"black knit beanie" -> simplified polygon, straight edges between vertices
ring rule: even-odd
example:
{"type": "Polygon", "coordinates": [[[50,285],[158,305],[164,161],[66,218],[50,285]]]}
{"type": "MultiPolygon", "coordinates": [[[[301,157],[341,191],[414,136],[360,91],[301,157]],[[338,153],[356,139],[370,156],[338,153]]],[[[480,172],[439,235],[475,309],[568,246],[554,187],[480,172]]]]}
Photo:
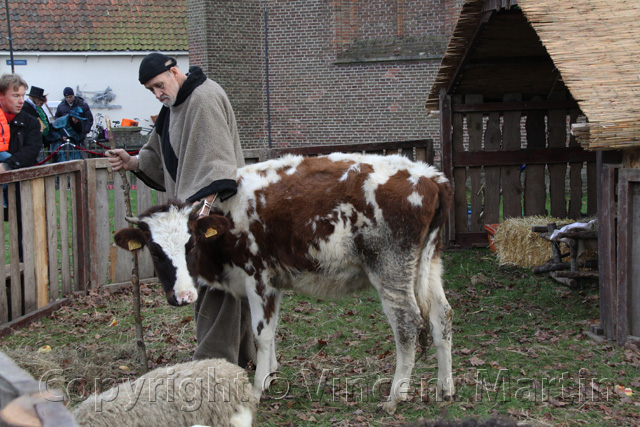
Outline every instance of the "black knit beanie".
{"type": "Polygon", "coordinates": [[[177,64],[176,60],[158,52],[154,52],[147,55],[142,61],[139,68],[139,83],[144,84],[156,76],[168,70],[177,64]]]}

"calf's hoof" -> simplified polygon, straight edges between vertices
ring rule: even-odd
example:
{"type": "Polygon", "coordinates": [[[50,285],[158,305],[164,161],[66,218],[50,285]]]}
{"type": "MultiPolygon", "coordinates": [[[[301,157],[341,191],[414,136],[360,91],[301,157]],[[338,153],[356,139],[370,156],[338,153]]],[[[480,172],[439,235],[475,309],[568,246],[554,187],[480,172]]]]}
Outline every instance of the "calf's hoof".
{"type": "Polygon", "coordinates": [[[382,407],[387,414],[392,415],[396,412],[397,408],[397,402],[394,400],[389,400],[382,405],[382,407]]]}

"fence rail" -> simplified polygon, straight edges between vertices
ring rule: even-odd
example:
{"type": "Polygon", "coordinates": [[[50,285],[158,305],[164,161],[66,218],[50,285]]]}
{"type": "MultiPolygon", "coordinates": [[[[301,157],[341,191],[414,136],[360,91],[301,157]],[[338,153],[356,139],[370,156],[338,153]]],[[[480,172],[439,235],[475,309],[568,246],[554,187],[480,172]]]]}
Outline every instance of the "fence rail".
{"type": "MultiPolygon", "coordinates": [[[[0,174],[0,184],[8,184],[8,206],[6,214],[0,209],[0,218],[5,222],[5,244],[0,246],[0,277],[5,277],[5,285],[0,287],[0,336],[10,328],[25,321],[28,317],[49,312],[52,307],[68,301],[74,293],[109,284],[123,283],[130,280],[133,263],[130,253],[116,248],[112,236],[113,231],[127,226],[121,175],[108,172],[108,160],[100,158],[45,165],[0,174]],[[22,239],[18,238],[22,227],[22,239]]],[[[319,155],[338,151],[389,154],[399,153],[418,160],[433,162],[433,145],[431,140],[410,141],[353,145],[245,150],[244,154],[247,164],[289,154],[319,155]]],[[[134,187],[132,205],[135,215],[154,205],[166,202],[166,194],[151,189],[129,173],[129,181],[134,187]]],[[[154,277],[153,267],[148,251],[143,251],[139,258],[139,279],[144,280],[154,277]]]]}

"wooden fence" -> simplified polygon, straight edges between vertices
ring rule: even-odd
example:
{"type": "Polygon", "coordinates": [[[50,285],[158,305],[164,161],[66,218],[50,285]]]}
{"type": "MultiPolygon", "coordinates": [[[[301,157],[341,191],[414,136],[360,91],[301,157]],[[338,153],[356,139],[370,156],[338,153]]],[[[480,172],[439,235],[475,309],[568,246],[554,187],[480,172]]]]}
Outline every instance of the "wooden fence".
{"type": "Polygon", "coordinates": [[[587,198],[586,215],[594,215],[597,211],[597,173],[594,153],[584,151],[568,132],[569,124],[576,122],[579,111],[574,101],[561,100],[522,102],[519,94],[506,96],[504,102],[483,102],[482,95],[457,95],[441,99],[442,170],[452,181],[454,188],[454,207],[445,231],[449,245],[470,246],[487,245],[487,236],[483,226],[511,217],[538,215],[549,215],[560,218],[579,218],[583,212],[582,205],[583,195],[587,198]]]}
{"type": "MultiPolygon", "coordinates": [[[[0,286],[0,336],[21,323],[33,320],[34,316],[46,315],[68,301],[74,292],[81,292],[104,285],[128,282],[131,278],[133,263],[131,254],[118,248],[113,244],[112,232],[128,225],[125,220],[124,196],[120,174],[109,173],[107,159],[87,159],[41,166],[0,174],[0,184],[8,183],[8,220],[5,226],[5,239],[9,244],[9,261],[5,266],[5,245],[0,245],[0,277],[5,277],[5,286],[0,286]],[[21,208],[23,257],[19,255],[18,220],[18,204],[21,208]]],[[[388,154],[400,153],[409,157],[433,163],[433,145],[431,139],[401,142],[259,150],[245,150],[247,164],[273,158],[289,153],[311,155],[325,154],[337,151],[388,154]]],[[[129,181],[137,185],[133,203],[135,215],[154,205],[166,202],[166,194],[152,190],[129,173],[129,181]]],[[[148,251],[143,251],[139,259],[139,278],[143,280],[153,278],[154,272],[148,251]]],[[[0,219],[5,220],[4,213],[0,210],[0,219]]]]}

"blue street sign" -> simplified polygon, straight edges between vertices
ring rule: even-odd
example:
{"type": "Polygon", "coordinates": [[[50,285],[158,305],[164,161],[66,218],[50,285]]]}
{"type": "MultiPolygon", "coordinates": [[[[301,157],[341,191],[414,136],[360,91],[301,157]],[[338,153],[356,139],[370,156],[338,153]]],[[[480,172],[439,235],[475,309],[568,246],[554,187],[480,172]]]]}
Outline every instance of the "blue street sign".
{"type": "MultiPolygon", "coordinates": [[[[14,59],[13,64],[16,66],[20,65],[25,66],[27,65],[27,60],[25,59],[14,59]]],[[[11,64],[11,60],[9,59],[6,60],[6,65],[10,66],[11,64]]]]}

